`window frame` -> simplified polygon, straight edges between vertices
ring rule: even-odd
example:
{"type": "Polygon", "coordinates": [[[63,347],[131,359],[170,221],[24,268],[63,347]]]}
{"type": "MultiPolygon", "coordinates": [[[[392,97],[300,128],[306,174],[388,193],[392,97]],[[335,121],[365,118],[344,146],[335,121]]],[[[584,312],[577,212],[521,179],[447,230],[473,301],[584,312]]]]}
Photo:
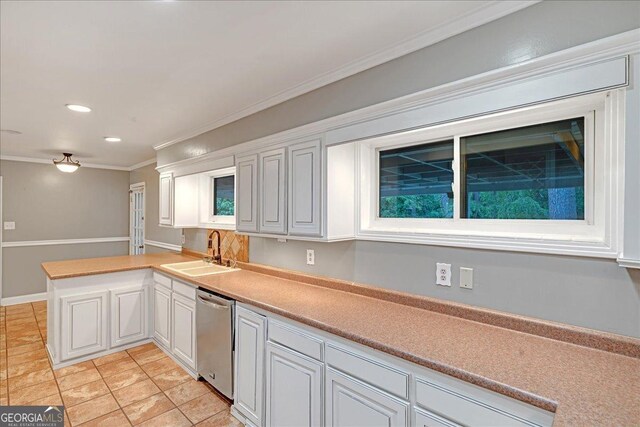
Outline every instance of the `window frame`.
{"type": "Polygon", "coordinates": [[[612,200],[621,201],[621,197],[609,191],[618,190],[618,177],[611,169],[619,155],[618,148],[619,142],[610,130],[618,125],[624,114],[614,107],[625,94],[618,91],[586,95],[502,112],[369,139],[357,142],[359,171],[361,178],[359,185],[357,239],[390,241],[540,252],[554,252],[566,254],[590,254],[609,258],[614,253],[617,242],[616,210],[607,206],[612,200]],[[585,220],[509,219],[460,218],[461,178],[460,158],[461,144],[459,138],[567,119],[585,117],[585,220]],[[379,218],[379,152],[385,150],[447,140],[454,140],[454,173],[454,218],[379,218]]]}

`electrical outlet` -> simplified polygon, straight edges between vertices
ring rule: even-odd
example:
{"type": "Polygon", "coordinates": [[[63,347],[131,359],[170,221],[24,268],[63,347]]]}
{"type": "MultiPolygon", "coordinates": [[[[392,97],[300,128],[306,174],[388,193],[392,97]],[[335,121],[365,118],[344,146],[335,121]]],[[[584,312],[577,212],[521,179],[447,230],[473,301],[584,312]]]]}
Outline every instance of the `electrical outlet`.
{"type": "Polygon", "coordinates": [[[462,288],[469,289],[473,289],[473,270],[474,269],[470,268],[461,267],[460,270],[460,287],[462,288]]]}
{"type": "Polygon", "coordinates": [[[4,230],[15,230],[15,222],[11,221],[5,221],[4,224],[4,230]]]}
{"type": "Polygon", "coordinates": [[[315,263],[315,254],[314,250],[310,249],[308,249],[306,253],[307,255],[307,265],[314,265],[315,263]]]}
{"type": "Polygon", "coordinates": [[[441,263],[436,263],[436,284],[444,286],[451,286],[451,264],[441,263]]]}
{"type": "Polygon", "coordinates": [[[181,236],[181,244],[184,245],[186,241],[185,235],[183,233],[181,236]]]}

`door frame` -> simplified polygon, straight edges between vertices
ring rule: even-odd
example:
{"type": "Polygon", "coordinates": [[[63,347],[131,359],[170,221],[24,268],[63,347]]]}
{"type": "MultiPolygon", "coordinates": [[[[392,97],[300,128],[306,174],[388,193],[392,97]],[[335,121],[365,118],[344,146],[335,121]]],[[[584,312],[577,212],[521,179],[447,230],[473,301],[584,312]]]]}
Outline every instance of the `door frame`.
{"type": "Polygon", "coordinates": [[[3,280],[2,281],[3,273],[2,267],[3,261],[2,247],[3,239],[3,230],[4,226],[3,217],[3,178],[0,174],[0,301],[2,300],[3,280]]]}
{"type": "MultiPolygon", "coordinates": [[[[133,217],[132,200],[131,195],[134,191],[142,189],[143,204],[142,208],[143,228],[143,246],[146,236],[146,189],[145,182],[138,182],[130,185],[129,192],[130,199],[129,206],[129,254],[132,255],[133,233],[133,217]]],[[[142,249],[144,254],[146,251],[146,247],[142,249]]]]}

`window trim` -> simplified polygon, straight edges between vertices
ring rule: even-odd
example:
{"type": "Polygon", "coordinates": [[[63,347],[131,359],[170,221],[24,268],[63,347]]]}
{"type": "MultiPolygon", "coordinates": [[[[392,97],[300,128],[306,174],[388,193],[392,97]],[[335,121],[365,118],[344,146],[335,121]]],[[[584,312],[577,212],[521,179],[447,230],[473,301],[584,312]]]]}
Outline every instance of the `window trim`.
{"type": "Polygon", "coordinates": [[[625,116],[621,108],[625,94],[622,89],[566,99],[465,120],[365,140],[357,142],[359,173],[361,177],[358,190],[357,239],[389,241],[533,252],[555,253],[604,257],[615,257],[618,240],[618,218],[622,203],[620,162],[624,140],[615,129],[619,129],[625,116]],[[461,176],[459,166],[461,137],[566,119],[579,116],[585,116],[585,220],[517,220],[460,218],[461,176]],[[379,218],[379,151],[445,140],[454,139],[454,218],[379,218]]]}
{"type": "Polygon", "coordinates": [[[235,229],[235,219],[237,192],[235,184],[236,166],[203,173],[207,180],[205,187],[207,193],[203,195],[206,203],[202,204],[206,207],[206,213],[202,212],[207,219],[207,224],[227,229],[231,227],[235,229]],[[234,176],[234,215],[214,215],[214,203],[215,205],[214,192],[215,178],[227,177],[230,176],[234,176]]]}

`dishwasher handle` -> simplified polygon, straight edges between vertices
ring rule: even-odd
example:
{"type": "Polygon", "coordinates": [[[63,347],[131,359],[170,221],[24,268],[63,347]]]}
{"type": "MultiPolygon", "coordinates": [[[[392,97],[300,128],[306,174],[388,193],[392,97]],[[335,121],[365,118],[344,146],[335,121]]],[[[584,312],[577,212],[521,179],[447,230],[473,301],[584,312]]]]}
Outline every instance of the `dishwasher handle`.
{"type": "Polygon", "coordinates": [[[216,309],[224,310],[229,309],[229,306],[225,305],[217,304],[203,298],[199,295],[197,297],[200,303],[204,304],[216,309]]]}

